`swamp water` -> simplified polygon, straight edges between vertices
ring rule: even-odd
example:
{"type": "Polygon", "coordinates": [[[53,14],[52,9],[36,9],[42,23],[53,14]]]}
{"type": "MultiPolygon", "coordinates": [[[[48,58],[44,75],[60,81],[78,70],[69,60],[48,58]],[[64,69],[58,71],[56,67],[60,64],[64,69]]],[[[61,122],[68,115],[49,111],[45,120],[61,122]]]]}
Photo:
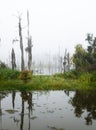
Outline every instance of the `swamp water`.
{"type": "Polygon", "coordinates": [[[14,91],[8,92],[2,91],[4,92],[0,92],[0,130],[96,130],[96,93],[95,91],[91,92],[71,91],[42,91],[22,92],[18,92],[14,91]]]}

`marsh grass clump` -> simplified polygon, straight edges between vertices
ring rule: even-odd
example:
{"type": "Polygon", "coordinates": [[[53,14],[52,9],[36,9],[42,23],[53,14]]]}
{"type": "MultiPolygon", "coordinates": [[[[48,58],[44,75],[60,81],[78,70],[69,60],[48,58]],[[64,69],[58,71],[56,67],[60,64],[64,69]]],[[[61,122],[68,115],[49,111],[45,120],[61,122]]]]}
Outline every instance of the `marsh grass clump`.
{"type": "Polygon", "coordinates": [[[24,81],[25,82],[26,82],[31,79],[32,79],[32,73],[28,70],[23,70],[20,75],[19,78],[20,79],[24,81]]]}
{"type": "Polygon", "coordinates": [[[96,82],[96,72],[93,72],[91,78],[90,77],[91,82],[96,82]]]}
{"type": "Polygon", "coordinates": [[[92,74],[88,73],[83,73],[85,74],[80,75],[79,79],[82,83],[82,81],[85,82],[90,82],[92,77],[92,74]]]}

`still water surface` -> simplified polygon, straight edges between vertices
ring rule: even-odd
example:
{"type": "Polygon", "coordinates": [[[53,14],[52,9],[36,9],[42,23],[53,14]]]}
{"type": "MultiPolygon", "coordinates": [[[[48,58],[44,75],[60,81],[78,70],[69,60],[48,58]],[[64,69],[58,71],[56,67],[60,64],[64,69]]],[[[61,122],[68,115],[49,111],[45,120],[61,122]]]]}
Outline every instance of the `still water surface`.
{"type": "Polygon", "coordinates": [[[70,91],[45,91],[19,92],[12,91],[10,92],[0,92],[0,130],[96,130],[96,92],[90,92],[70,91]]]}

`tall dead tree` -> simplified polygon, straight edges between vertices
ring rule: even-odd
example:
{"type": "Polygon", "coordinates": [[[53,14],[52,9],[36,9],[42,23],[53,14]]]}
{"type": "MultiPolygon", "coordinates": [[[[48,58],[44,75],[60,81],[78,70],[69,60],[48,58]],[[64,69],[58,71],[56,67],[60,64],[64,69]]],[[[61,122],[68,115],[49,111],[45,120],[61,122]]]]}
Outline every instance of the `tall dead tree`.
{"type": "Polygon", "coordinates": [[[68,51],[67,55],[67,59],[68,67],[68,72],[70,69],[70,55],[68,51]]]}
{"type": "Polygon", "coordinates": [[[65,52],[63,65],[64,67],[64,72],[71,70],[70,69],[71,64],[70,61],[70,55],[68,51],[68,54],[66,49],[65,52]]]}
{"type": "Polygon", "coordinates": [[[28,68],[31,72],[32,68],[32,41],[31,36],[28,41],[28,68]]]}
{"type": "Polygon", "coordinates": [[[65,50],[64,59],[63,63],[64,69],[64,74],[66,70],[67,57],[67,50],[65,50]]]}
{"type": "Polygon", "coordinates": [[[16,62],[14,49],[12,47],[11,58],[12,62],[11,60],[12,65],[12,69],[13,71],[16,67],[16,62]]]}
{"type": "Polygon", "coordinates": [[[21,17],[19,15],[19,31],[20,43],[21,55],[21,71],[23,71],[25,67],[24,66],[24,55],[23,46],[22,33],[21,21],[21,17]]]}
{"type": "Polygon", "coordinates": [[[32,37],[30,36],[29,29],[29,12],[27,10],[27,15],[28,29],[28,45],[25,50],[27,53],[28,51],[28,67],[29,71],[32,71],[32,46],[33,48],[32,41],[32,37]]]}

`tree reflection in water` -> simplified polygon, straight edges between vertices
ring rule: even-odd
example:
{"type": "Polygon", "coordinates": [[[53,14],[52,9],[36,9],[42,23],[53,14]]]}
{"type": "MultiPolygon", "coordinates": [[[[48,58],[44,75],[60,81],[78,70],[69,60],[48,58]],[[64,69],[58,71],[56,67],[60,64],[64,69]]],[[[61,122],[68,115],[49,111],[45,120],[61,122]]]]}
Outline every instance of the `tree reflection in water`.
{"type": "Polygon", "coordinates": [[[12,100],[13,110],[15,106],[15,101],[16,91],[13,90],[12,93],[12,100]]]}
{"type": "MultiPolygon", "coordinates": [[[[26,119],[26,117],[24,117],[26,113],[25,114],[26,110],[25,106],[27,105],[28,111],[27,109],[28,113],[28,127],[27,129],[30,130],[31,128],[30,122],[33,109],[33,104],[34,106],[33,101],[33,97],[32,99],[33,95],[33,92],[26,91],[22,91],[18,93],[19,92],[14,91],[8,92],[8,90],[5,94],[5,92],[1,92],[0,90],[0,130],[4,130],[4,128],[2,128],[2,107],[1,100],[7,96],[8,94],[8,98],[11,94],[12,109],[9,109],[7,110],[8,114],[15,114],[9,118],[12,119],[17,126],[20,125],[19,129],[22,130],[26,129],[24,127],[25,127],[24,122],[26,119]],[[19,109],[21,109],[19,110],[21,111],[15,110],[18,106],[17,107],[18,102],[17,104],[18,98],[16,97],[19,97],[19,101],[20,99],[22,100],[18,103],[21,103],[21,105],[19,109]],[[18,115],[14,113],[17,112],[19,115],[19,111],[20,113],[20,119],[19,116],[16,116],[18,115]],[[16,95],[17,93],[20,94],[19,96],[16,95]],[[27,101],[27,104],[26,103],[27,101]]],[[[36,93],[37,97],[45,93],[46,94],[48,93],[46,92],[40,92],[38,96],[38,93],[36,93]]]]}
{"type": "MultiPolygon", "coordinates": [[[[40,99],[42,99],[44,98],[45,102],[46,101],[45,99],[46,96],[50,96],[51,91],[48,95],[48,91],[42,92],[35,92],[22,91],[17,93],[14,91],[13,91],[8,93],[9,92],[3,93],[5,92],[0,92],[0,128],[3,129],[4,129],[5,126],[3,125],[2,121],[4,121],[2,117],[2,110],[4,114],[4,110],[2,108],[3,101],[1,100],[9,94],[8,99],[5,101],[9,101],[10,96],[11,94],[11,99],[10,99],[12,106],[13,109],[10,109],[10,111],[14,113],[9,119],[10,120],[14,121],[14,122],[17,126],[13,128],[15,128],[21,130],[30,130],[32,129],[30,123],[30,119],[32,124],[33,123],[31,119],[33,119],[30,117],[34,114],[32,113],[33,107],[33,103],[34,99],[33,98],[35,94],[36,98],[36,101],[39,102],[39,99],[40,96],[45,94],[46,95],[40,99]],[[18,113],[16,115],[15,113],[15,109],[20,110],[16,112],[18,113]],[[27,119],[25,115],[27,111],[27,119]],[[18,108],[16,107],[21,106],[18,108]],[[17,101],[20,100],[20,102],[17,101]],[[28,109],[25,108],[29,107],[28,108],[28,109]],[[19,117],[18,115],[19,113],[19,117]],[[26,127],[27,125],[27,129],[26,127]]],[[[95,121],[96,119],[96,102],[95,98],[96,96],[96,92],[94,91],[72,91],[64,91],[63,95],[65,92],[68,98],[68,100],[64,101],[69,105],[70,108],[69,102],[71,104],[71,108],[74,107],[74,113],[76,117],[81,118],[83,119],[86,125],[92,125],[94,119],[95,121]]],[[[43,109],[42,111],[46,110],[44,109],[48,110],[48,107],[50,108],[50,105],[48,106],[42,100],[40,100],[41,104],[43,103],[43,109]]],[[[54,99],[52,102],[52,109],[57,107],[58,108],[58,104],[53,104],[53,102],[54,100],[55,103],[55,98],[59,97],[58,96],[58,94],[54,99]]],[[[63,111],[63,108],[62,101],[60,105],[61,105],[62,111],[59,109],[61,113],[65,110],[66,112],[66,107],[63,111]]],[[[52,100],[53,96],[55,93],[52,92],[51,98],[52,100]]],[[[38,106],[38,102],[36,106],[35,104],[34,107],[36,107],[38,106]]],[[[7,107],[9,110],[10,106],[10,104],[8,104],[9,107],[7,107]]],[[[71,111],[71,114],[74,116],[73,113],[73,111],[71,111]]],[[[43,115],[40,113],[41,117],[43,115]]],[[[63,96],[61,99],[64,98],[63,96]]],[[[58,109],[57,110],[56,112],[58,112],[58,109]]],[[[33,109],[36,110],[36,109],[37,108],[33,109]]],[[[68,112],[70,111],[69,109],[68,112]]],[[[34,113],[36,112],[35,110],[34,113]]],[[[55,111],[53,114],[54,115],[55,111]]],[[[8,113],[11,114],[13,113],[8,113]]],[[[52,117],[51,115],[50,118],[52,117]]],[[[74,118],[73,116],[72,119],[74,118]]],[[[51,102],[50,100],[49,102],[51,102]]],[[[73,110],[72,108],[71,110],[73,110]]],[[[41,112],[41,110],[39,111],[41,112]]],[[[48,99],[47,100],[48,102],[48,99]]],[[[36,102],[35,103],[36,105],[36,102]]],[[[37,109],[38,111],[38,108],[37,109]]],[[[5,113],[6,115],[6,112],[5,113]]],[[[67,113],[66,114],[67,116],[67,113]]],[[[70,118],[70,115],[69,116],[70,118]]]]}
{"type": "Polygon", "coordinates": [[[0,123],[1,129],[0,130],[3,130],[2,125],[2,111],[1,104],[1,100],[6,97],[8,93],[4,92],[1,92],[0,90],[0,123]]]}
{"type": "Polygon", "coordinates": [[[32,105],[33,107],[32,100],[32,93],[30,92],[23,91],[22,93],[21,91],[22,102],[22,106],[21,115],[21,119],[20,130],[23,130],[24,118],[24,104],[27,100],[28,104],[28,112],[29,110],[28,115],[29,121],[28,130],[30,130],[30,113],[32,110],[32,105]]]}
{"type": "MultiPolygon", "coordinates": [[[[21,97],[21,112],[20,116],[21,114],[20,125],[20,130],[23,130],[24,120],[24,116],[25,112],[24,114],[25,106],[25,102],[29,103],[28,104],[28,120],[29,118],[28,130],[30,130],[30,112],[32,112],[32,105],[33,107],[32,98],[32,92],[30,92],[22,91],[20,95],[21,97]]],[[[15,101],[16,91],[12,91],[12,102],[13,110],[15,107],[15,101]]],[[[20,121],[14,117],[13,121],[14,119],[14,122],[18,123],[20,121]]]]}
{"type": "Polygon", "coordinates": [[[81,116],[84,112],[85,110],[87,113],[87,114],[85,118],[84,118],[86,122],[86,125],[92,125],[93,118],[95,121],[96,119],[96,99],[95,101],[96,96],[96,92],[94,91],[76,91],[74,97],[70,99],[70,101],[73,107],[75,108],[74,111],[76,117],[80,118],[81,116]]]}
{"type": "MultiPolygon", "coordinates": [[[[22,105],[21,110],[21,115],[20,126],[20,130],[23,130],[24,118],[25,103],[26,101],[28,104],[28,120],[29,118],[28,130],[30,130],[30,113],[32,110],[33,103],[32,102],[32,92],[28,92],[24,91],[22,93],[21,91],[21,96],[22,102],[21,107],[22,105]]],[[[0,123],[1,129],[0,130],[3,130],[2,125],[2,111],[1,104],[1,100],[7,96],[8,94],[8,92],[4,93],[6,92],[1,92],[0,90],[0,123]]],[[[13,110],[15,107],[15,101],[16,91],[12,91],[12,102],[13,110]]],[[[14,117],[13,121],[17,123],[20,121],[18,119],[14,119],[16,118],[14,117]]]]}

